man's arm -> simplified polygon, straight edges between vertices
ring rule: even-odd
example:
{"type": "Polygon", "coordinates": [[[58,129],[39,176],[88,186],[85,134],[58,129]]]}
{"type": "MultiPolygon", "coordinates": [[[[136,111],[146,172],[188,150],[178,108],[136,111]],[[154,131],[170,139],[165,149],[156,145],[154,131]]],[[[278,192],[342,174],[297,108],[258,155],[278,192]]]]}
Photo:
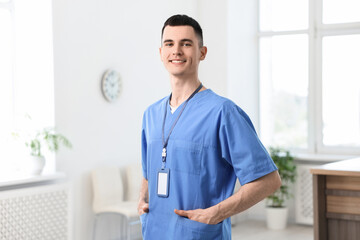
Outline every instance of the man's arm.
{"type": "Polygon", "coordinates": [[[138,205],[138,214],[141,215],[145,213],[149,212],[149,202],[148,186],[148,182],[143,176],[142,180],[140,192],[140,195],[138,205]]]}
{"type": "Polygon", "coordinates": [[[271,194],[278,189],[281,185],[280,175],[279,177],[278,171],[274,171],[252,182],[250,182],[242,186],[239,191],[223,201],[209,208],[205,209],[187,210],[189,211],[179,210],[175,209],[175,213],[181,216],[186,217],[192,220],[208,224],[217,224],[225,219],[243,211],[249,208],[262,200],[271,194]]]}

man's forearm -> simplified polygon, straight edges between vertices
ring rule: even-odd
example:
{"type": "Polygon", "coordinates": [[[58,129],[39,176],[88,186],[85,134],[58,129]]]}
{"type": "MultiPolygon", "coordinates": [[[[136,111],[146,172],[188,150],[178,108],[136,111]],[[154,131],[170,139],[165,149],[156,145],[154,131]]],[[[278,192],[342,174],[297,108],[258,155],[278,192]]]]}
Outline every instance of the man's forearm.
{"type": "Polygon", "coordinates": [[[148,182],[144,177],[142,180],[139,197],[138,206],[138,211],[139,215],[143,214],[144,212],[148,212],[149,210],[148,211],[149,203],[148,205],[149,200],[148,187],[148,182]]]}
{"type": "Polygon", "coordinates": [[[215,214],[216,215],[215,220],[216,222],[220,222],[227,218],[244,211],[262,200],[271,194],[278,189],[281,185],[281,181],[277,170],[261,178],[249,183],[242,186],[238,192],[216,205],[211,207],[215,214]]]}
{"type": "Polygon", "coordinates": [[[147,203],[148,201],[148,181],[144,178],[142,178],[141,186],[140,191],[139,201],[143,201],[147,203]]]}

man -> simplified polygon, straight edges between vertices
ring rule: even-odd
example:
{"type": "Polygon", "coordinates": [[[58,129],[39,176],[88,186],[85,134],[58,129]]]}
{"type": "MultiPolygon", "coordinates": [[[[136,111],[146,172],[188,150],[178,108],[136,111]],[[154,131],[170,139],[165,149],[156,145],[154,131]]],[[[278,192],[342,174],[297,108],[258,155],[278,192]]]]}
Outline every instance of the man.
{"type": "Polygon", "coordinates": [[[199,63],[206,58],[207,49],[203,44],[202,29],[195,20],[185,15],[174,15],[166,21],[162,30],[162,45],[160,49],[161,60],[169,73],[172,93],[149,107],[144,113],[142,133],[142,158],[143,176],[138,209],[141,218],[143,238],[152,240],[201,239],[231,239],[231,229],[230,216],[242,212],[260,201],[280,187],[281,182],[275,165],[258,138],[251,122],[246,113],[228,99],[219,96],[202,85],[198,78],[199,63]],[[233,194],[236,178],[238,178],[242,186],[238,192],[233,194]]]}

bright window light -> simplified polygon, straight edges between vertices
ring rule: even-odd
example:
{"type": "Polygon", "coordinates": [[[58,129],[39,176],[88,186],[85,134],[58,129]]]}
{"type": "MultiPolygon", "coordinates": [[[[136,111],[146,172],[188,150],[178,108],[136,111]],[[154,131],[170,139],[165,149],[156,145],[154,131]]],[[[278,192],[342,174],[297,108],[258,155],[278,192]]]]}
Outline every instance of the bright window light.
{"type": "Polygon", "coordinates": [[[307,35],[301,34],[296,35],[289,35],[260,38],[260,45],[260,121],[261,137],[265,144],[275,146],[305,148],[307,147],[307,108],[308,86],[308,39],[307,35]]]}
{"type": "Polygon", "coordinates": [[[345,23],[356,22],[360,22],[360,1],[358,0],[323,0],[323,23],[328,24],[345,23]]]}
{"type": "Polygon", "coordinates": [[[260,13],[260,31],[282,31],[293,30],[308,29],[308,0],[261,0],[259,1],[260,13]]]}
{"type": "MultiPolygon", "coordinates": [[[[13,74],[13,28],[12,17],[9,9],[0,8],[0,65],[0,131],[0,144],[2,150],[1,152],[2,156],[7,156],[11,154],[9,147],[9,141],[11,141],[11,132],[13,120],[13,88],[12,84],[13,74]]],[[[7,166],[10,164],[5,164],[7,159],[0,158],[0,165],[7,166]]]]}
{"type": "MultiPolygon", "coordinates": [[[[28,153],[24,148],[24,144],[19,145],[13,141],[12,132],[30,132],[45,127],[54,126],[54,92],[52,30],[52,10],[51,1],[47,0],[14,0],[7,4],[0,5],[0,107],[0,143],[1,149],[0,170],[6,171],[13,167],[17,160],[27,157],[28,153]],[[26,114],[30,115],[32,119],[30,123],[25,117],[26,114]]],[[[48,167],[54,167],[54,159],[47,162],[48,167]]],[[[54,156],[49,156],[50,160],[54,156]]]]}
{"type": "Polygon", "coordinates": [[[323,37],[323,89],[322,93],[323,101],[323,137],[324,145],[336,146],[336,145],[360,147],[360,70],[359,66],[360,60],[360,35],[346,35],[340,36],[323,37]]]}

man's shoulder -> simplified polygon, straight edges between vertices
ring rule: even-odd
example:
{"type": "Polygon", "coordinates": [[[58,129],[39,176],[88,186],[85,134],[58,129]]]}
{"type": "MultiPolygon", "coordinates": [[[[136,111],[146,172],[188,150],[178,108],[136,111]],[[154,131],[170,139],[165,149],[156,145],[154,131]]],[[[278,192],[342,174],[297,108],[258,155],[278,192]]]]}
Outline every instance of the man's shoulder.
{"type": "Polygon", "coordinates": [[[227,112],[235,110],[233,109],[238,109],[242,111],[243,110],[230,99],[217,94],[214,92],[210,90],[210,93],[206,99],[207,104],[211,107],[217,110],[223,112],[227,112]]]}
{"type": "Polygon", "coordinates": [[[248,124],[253,128],[254,128],[251,120],[247,113],[233,101],[225,97],[220,96],[215,93],[212,93],[206,101],[208,101],[208,104],[211,109],[212,107],[212,111],[223,120],[228,121],[230,118],[232,122],[235,118],[238,121],[244,121],[248,124]]]}

